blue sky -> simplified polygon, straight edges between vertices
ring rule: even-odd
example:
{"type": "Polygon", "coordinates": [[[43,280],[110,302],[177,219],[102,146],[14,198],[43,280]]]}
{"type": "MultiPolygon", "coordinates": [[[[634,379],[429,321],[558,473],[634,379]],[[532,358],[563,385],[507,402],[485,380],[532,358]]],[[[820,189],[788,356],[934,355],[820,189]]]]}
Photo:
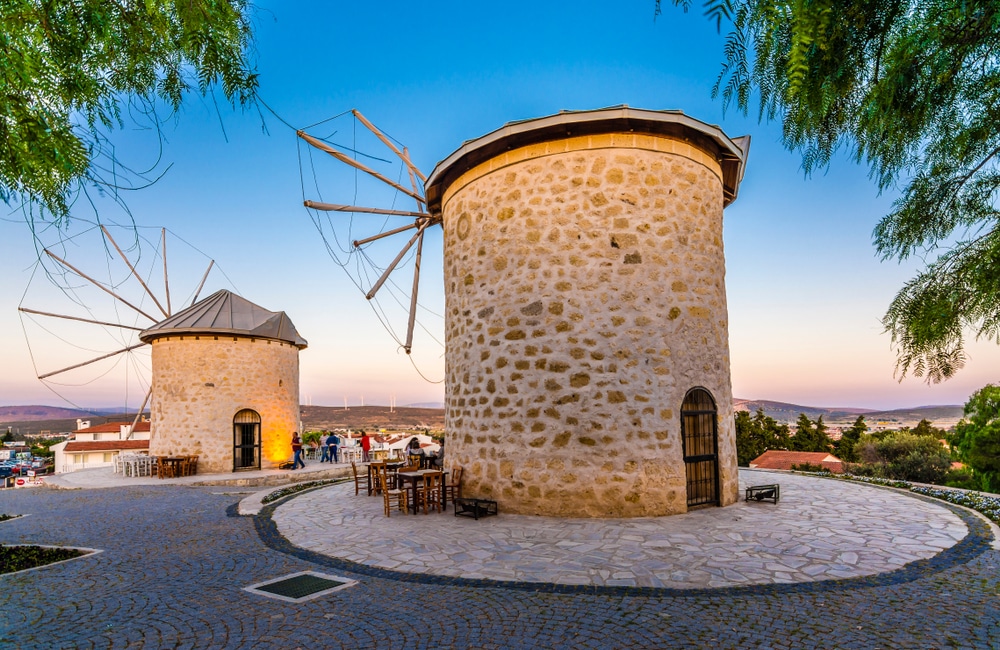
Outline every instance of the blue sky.
{"type": "MultiPolygon", "coordinates": [[[[879,319],[898,287],[914,272],[914,264],[879,263],[870,244],[872,227],[891,205],[893,194],[878,195],[865,170],[842,156],[826,171],[804,178],[798,155],[780,147],[780,128],[723,109],[709,94],[721,62],[722,39],[698,9],[686,14],[669,6],[654,22],[652,0],[622,2],[380,3],[260,2],[255,17],[261,97],[287,123],[300,128],[355,108],[408,147],[414,161],[425,173],[462,144],[510,122],[558,112],[622,104],[651,109],[679,109],[734,136],[750,133],[754,139],[739,199],[725,212],[725,233],[734,395],[827,406],[893,407],[964,402],[972,391],[996,379],[1000,348],[989,342],[969,345],[970,362],[955,380],[932,387],[913,377],[899,383],[893,376],[894,358],[879,319]]],[[[224,274],[213,272],[203,294],[226,287],[267,308],[286,311],[311,346],[301,354],[301,400],[318,404],[413,402],[442,401],[443,331],[439,232],[429,236],[424,253],[421,324],[412,360],[401,352],[343,268],[334,263],[302,202],[304,178],[310,199],[409,206],[315,155],[316,177],[292,130],[268,112],[217,110],[211,101],[192,96],[178,116],[165,125],[166,144],[158,184],[126,197],[137,224],[162,227],[191,245],[167,240],[172,293],[189,295],[211,257],[224,274]]],[[[37,252],[23,220],[15,211],[0,223],[4,290],[0,298],[0,334],[4,339],[0,403],[119,405],[126,399],[134,409],[144,392],[144,359],[97,365],[51,389],[36,379],[32,356],[49,371],[115,348],[108,332],[58,331],[51,323],[19,318],[17,304],[65,314],[65,298],[30,273],[37,252]]],[[[347,116],[310,131],[387,160],[392,159],[347,116]]],[[[138,167],[152,165],[158,157],[148,133],[129,125],[114,136],[119,156],[138,167]]],[[[383,228],[381,219],[337,220],[338,236],[356,238],[383,228]]],[[[114,274],[99,243],[71,247],[77,258],[114,274]]],[[[81,204],[64,236],[83,233],[94,212],[81,204]]],[[[390,295],[379,300],[394,328],[406,328],[390,295]]],[[[121,221],[125,215],[102,203],[102,218],[121,221]]],[[[389,245],[370,253],[384,261],[389,245]]],[[[395,282],[409,286],[408,267],[395,282]]],[[[348,266],[357,275],[356,255],[348,266]]]]}

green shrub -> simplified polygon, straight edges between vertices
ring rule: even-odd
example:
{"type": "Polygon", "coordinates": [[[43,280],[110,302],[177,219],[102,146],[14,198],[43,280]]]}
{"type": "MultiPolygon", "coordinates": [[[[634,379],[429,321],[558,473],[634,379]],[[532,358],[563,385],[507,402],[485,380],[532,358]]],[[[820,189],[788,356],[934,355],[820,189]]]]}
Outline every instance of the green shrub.
{"type": "Polygon", "coordinates": [[[791,470],[807,472],[830,472],[830,470],[820,465],[806,462],[804,463],[791,465],[791,470]]]}
{"type": "Polygon", "coordinates": [[[10,546],[0,545],[0,574],[9,573],[37,567],[81,556],[85,553],[77,549],[65,548],[53,548],[34,546],[10,546]]]}

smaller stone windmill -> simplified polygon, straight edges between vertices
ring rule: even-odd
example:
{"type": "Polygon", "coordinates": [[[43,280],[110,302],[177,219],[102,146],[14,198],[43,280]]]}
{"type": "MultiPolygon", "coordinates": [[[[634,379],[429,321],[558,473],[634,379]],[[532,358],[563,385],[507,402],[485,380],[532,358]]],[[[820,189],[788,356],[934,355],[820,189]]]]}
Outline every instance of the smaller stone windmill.
{"type": "MultiPolygon", "coordinates": [[[[25,318],[43,318],[47,321],[98,329],[99,340],[122,346],[75,364],[39,372],[42,381],[117,361],[144,350],[150,351],[148,363],[136,363],[132,372],[147,375],[145,395],[132,427],[151,403],[151,455],[199,455],[199,472],[222,472],[275,467],[290,455],[290,433],[299,429],[299,351],[307,345],[285,313],[269,311],[225,289],[198,300],[215,261],[210,262],[193,293],[187,296],[188,307],[174,313],[177,299],[172,300],[166,265],[166,230],[160,232],[155,261],[162,257],[162,298],[153,293],[150,270],[137,263],[141,249],[123,250],[105,225],[90,230],[101,242],[64,242],[64,246],[84,258],[75,264],[46,248],[44,259],[53,261],[64,275],[49,271],[49,277],[58,277],[65,313],[20,306],[25,318]],[[124,269],[99,280],[98,268],[110,266],[111,259],[94,253],[113,250],[124,263],[124,269]],[[97,306],[95,296],[103,296],[105,301],[97,306]]],[[[75,330],[65,337],[94,341],[92,333],[75,330]]],[[[44,299],[30,291],[25,298],[44,299]]],[[[85,351],[95,351],[86,345],[75,345],[85,351]]]]}
{"type": "Polygon", "coordinates": [[[140,339],[152,346],[152,390],[156,397],[152,405],[150,455],[199,455],[199,471],[222,472],[275,467],[289,457],[291,432],[299,430],[299,351],[308,346],[284,312],[271,312],[224,289],[140,333],[140,339]]]}

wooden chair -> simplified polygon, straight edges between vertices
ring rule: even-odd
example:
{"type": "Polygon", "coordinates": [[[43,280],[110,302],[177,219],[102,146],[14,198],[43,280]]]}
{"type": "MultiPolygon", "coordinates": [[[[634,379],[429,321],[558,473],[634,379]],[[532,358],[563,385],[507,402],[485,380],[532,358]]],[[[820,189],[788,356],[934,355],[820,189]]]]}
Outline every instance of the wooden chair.
{"type": "Polygon", "coordinates": [[[174,463],[166,461],[167,456],[157,457],[158,467],[158,477],[162,479],[167,478],[176,478],[176,466],[174,463]]]}
{"type": "Polygon", "coordinates": [[[445,504],[450,499],[453,504],[457,498],[462,498],[461,486],[461,482],[463,471],[463,467],[455,467],[450,476],[451,481],[443,487],[445,494],[445,504]]]}
{"type": "MultiPolygon", "coordinates": [[[[386,516],[390,518],[393,503],[405,514],[408,510],[408,495],[406,490],[382,488],[382,492],[384,500],[384,511],[386,516]]],[[[387,485],[388,476],[384,462],[377,469],[380,482],[383,486],[387,485]]]]}
{"type": "Polygon", "coordinates": [[[423,504],[424,514],[428,514],[428,507],[436,510],[441,513],[441,505],[443,485],[443,472],[439,471],[426,472],[423,476],[423,487],[417,491],[417,506],[423,504]]]}
{"type": "Polygon", "coordinates": [[[191,455],[186,457],[185,461],[181,464],[181,474],[184,476],[191,476],[196,475],[197,471],[198,455],[191,455]]]}
{"type": "Polygon", "coordinates": [[[351,464],[355,483],[356,497],[363,487],[367,493],[369,487],[368,477],[367,473],[359,475],[357,466],[354,460],[351,460],[351,464]]]}
{"type": "Polygon", "coordinates": [[[378,495],[386,489],[386,465],[385,461],[373,461],[369,462],[372,483],[371,486],[371,493],[378,495]]]}

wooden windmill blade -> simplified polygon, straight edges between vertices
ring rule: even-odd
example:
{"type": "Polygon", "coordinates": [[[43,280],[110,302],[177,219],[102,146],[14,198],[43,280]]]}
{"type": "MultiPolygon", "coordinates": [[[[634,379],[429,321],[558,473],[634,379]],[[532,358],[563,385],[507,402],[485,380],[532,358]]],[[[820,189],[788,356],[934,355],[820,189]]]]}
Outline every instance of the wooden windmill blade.
{"type": "Polygon", "coordinates": [[[440,217],[427,212],[423,184],[427,177],[412,162],[407,148],[397,146],[388,137],[357,110],[351,110],[352,115],[384,145],[397,156],[405,168],[411,185],[409,189],[371,168],[353,159],[330,143],[306,134],[302,129],[297,132],[298,137],[312,146],[354,169],[364,173],[396,191],[415,200],[418,210],[411,211],[377,207],[329,203],[319,201],[303,200],[305,207],[326,212],[338,212],[413,218],[413,223],[352,241],[354,249],[399,234],[416,229],[414,233],[380,275],[365,295],[367,300],[373,299],[412,248],[416,245],[412,285],[409,304],[405,342],[403,348],[407,354],[411,354],[418,304],[418,294],[424,237],[428,228],[441,223],[440,217]]]}
{"type": "MultiPolygon", "coordinates": [[[[72,235],[59,234],[59,239],[44,248],[18,308],[36,377],[69,403],[76,401],[59,391],[100,385],[115,390],[122,388],[127,401],[129,395],[145,394],[141,414],[152,398],[152,384],[142,357],[149,344],[136,339],[136,335],[172,316],[171,279],[166,264],[166,229],[157,228],[156,237],[147,237],[142,226],[116,224],[96,224],[72,235]],[[136,240],[129,246],[122,246],[123,238],[117,227],[136,240]],[[35,308],[44,299],[52,307],[35,308]],[[156,277],[163,272],[162,284],[156,277]]],[[[196,302],[216,262],[209,259],[208,269],[203,272],[181,269],[181,285],[193,284],[200,278],[192,302],[196,302]]],[[[204,253],[180,239],[187,246],[181,258],[204,253]]]]}

